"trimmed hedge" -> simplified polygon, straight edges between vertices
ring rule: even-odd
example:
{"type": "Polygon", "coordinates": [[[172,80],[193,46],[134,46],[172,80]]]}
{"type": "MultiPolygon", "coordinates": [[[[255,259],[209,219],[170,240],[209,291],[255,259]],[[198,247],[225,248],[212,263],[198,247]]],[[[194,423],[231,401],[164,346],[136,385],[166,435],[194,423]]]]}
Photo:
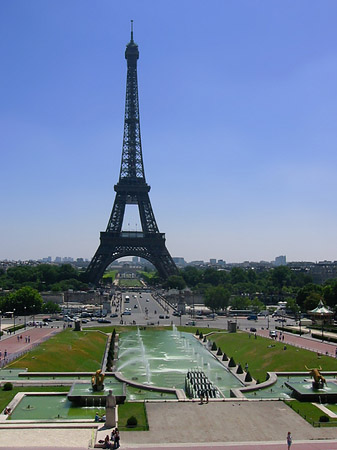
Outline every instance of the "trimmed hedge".
{"type": "Polygon", "coordinates": [[[229,361],[229,362],[228,366],[231,367],[236,367],[236,365],[235,361],[233,357],[231,357],[229,361]]]}

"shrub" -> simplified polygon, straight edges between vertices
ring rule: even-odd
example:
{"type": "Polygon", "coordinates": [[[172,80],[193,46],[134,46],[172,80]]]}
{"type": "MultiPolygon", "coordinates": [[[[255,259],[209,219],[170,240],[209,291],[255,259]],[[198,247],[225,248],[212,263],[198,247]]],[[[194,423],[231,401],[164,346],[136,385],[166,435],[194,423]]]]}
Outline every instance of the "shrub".
{"type": "Polygon", "coordinates": [[[13,390],[13,384],[10,382],[6,382],[3,387],[4,392],[5,391],[8,391],[13,390]]]}
{"type": "Polygon", "coordinates": [[[222,361],[228,361],[228,357],[227,357],[226,353],[223,353],[222,361]]]}
{"type": "Polygon", "coordinates": [[[200,340],[203,339],[203,334],[204,333],[200,332],[199,337],[200,340]]]}
{"type": "Polygon", "coordinates": [[[134,416],[132,416],[127,419],[127,427],[136,427],[138,422],[137,423],[137,418],[134,416]]]}
{"type": "Polygon", "coordinates": [[[215,342],[213,342],[212,345],[211,349],[212,351],[216,351],[217,350],[217,346],[215,342]]]}
{"type": "Polygon", "coordinates": [[[236,365],[235,361],[233,357],[231,357],[229,361],[229,362],[228,366],[231,367],[235,367],[236,365]]]}
{"type": "Polygon", "coordinates": [[[205,343],[207,342],[206,335],[203,340],[204,344],[205,343]]]}
{"type": "Polygon", "coordinates": [[[245,382],[251,382],[252,380],[252,378],[250,373],[249,370],[246,374],[245,378],[245,382]]]}
{"type": "Polygon", "coordinates": [[[222,351],[220,347],[219,346],[217,353],[218,356],[221,356],[222,355],[222,351]]]}
{"type": "Polygon", "coordinates": [[[236,372],[238,374],[242,374],[243,372],[243,368],[242,370],[241,364],[239,364],[236,372]]]}
{"type": "Polygon", "coordinates": [[[195,335],[198,336],[200,335],[198,334],[200,334],[198,329],[197,328],[195,335]]]}
{"type": "Polygon", "coordinates": [[[320,422],[329,422],[329,416],[325,415],[321,415],[323,416],[320,416],[319,421],[320,422]]]}

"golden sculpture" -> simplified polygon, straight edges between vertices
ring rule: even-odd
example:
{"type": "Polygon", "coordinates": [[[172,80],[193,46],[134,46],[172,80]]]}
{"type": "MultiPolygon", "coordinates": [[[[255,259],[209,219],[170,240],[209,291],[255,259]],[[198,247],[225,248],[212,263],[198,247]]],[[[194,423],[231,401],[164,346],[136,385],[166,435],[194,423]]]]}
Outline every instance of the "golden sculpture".
{"type": "Polygon", "coordinates": [[[310,372],[310,377],[311,375],[314,379],[315,387],[319,387],[320,385],[322,388],[325,383],[327,385],[326,379],[322,376],[320,372],[322,370],[321,366],[318,370],[318,368],[311,368],[311,369],[306,366],[305,366],[308,371],[310,372]]]}
{"type": "Polygon", "coordinates": [[[101,369],[98,369],[95,374],[91,377],[92,387],[94,391],[100,391],[104,389],[104,383],[103,385],[105,375],[103,374],[101,369]]]}

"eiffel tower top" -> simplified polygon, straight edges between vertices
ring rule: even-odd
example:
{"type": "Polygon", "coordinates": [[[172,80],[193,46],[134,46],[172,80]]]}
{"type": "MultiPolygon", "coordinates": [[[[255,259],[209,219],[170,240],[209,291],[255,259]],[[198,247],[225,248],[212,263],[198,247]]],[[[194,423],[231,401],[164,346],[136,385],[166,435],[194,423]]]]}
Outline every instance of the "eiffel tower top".
{"type": "Polygon", "coordinates": [[[140,58],[139,57],[138,45],[134,42],[133,37],[133,20],[131,20],[131,38],[129,43],[127,44],[125,54],[125,58],[128,59],[128,58],[136,56],[137,57],[136,59],[140,58]]]}
{"type": "Polygon", "coordinates": [[[127,60],[127,78],[125,106],[124,125],[122,156],[120,175],[118,185],[115,186],[115,190],[124,185],[146,184],[142,153],[140,126],[138,91],[137,72],[137,61],[139,57],[138,45],[133,41],[133,21],[131,21],[131,41],[126,45],[125,57],[127,60]]]}

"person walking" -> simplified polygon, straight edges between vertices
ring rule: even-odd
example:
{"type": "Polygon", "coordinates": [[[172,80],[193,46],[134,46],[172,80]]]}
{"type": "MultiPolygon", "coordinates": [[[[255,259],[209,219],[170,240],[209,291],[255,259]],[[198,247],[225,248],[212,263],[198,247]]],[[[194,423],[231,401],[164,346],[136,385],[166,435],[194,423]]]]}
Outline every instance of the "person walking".
{"type": "Polygon", "coordinates": [[[287,435],[287,440],[288,450],[290,450],[292,442],[292,436],[290,430],[287,435]]]}

